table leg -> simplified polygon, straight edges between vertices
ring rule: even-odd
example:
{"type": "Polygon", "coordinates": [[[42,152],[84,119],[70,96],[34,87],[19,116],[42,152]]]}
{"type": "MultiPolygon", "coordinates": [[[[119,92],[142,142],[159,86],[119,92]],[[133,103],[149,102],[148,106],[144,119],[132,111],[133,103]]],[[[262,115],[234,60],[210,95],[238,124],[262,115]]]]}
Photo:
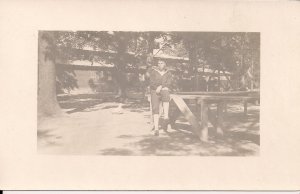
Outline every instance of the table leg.
{"type": "Polygon", "coordinates": [[[222,135],[223,135],[223,116],[224,112],[223,114],[225,104],[223,103],[225,102],[218,102],[217,107],[217,126],[216,130],[217,134],[222,135]]]}
{"type": "Polygon", "coordinates": [[[208,140],[208,104],[202,100],[201,101],[201,129],[201,135],[200,139],[205,142],[209,141],[208,140]]]}
{"type": "Polygon", "coordinates": [[[195,115],[198,119],[199,117],[201,121],[201,106],[196,100],[195,107],[195,115]]]}

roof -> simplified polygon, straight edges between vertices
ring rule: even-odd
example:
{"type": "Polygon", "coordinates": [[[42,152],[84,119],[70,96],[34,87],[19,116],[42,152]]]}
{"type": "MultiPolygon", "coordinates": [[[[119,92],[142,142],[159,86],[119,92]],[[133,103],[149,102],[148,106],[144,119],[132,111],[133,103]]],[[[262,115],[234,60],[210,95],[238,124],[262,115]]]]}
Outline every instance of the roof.
{"type": "Polygon", "coordinates": [[[102,62],[104,63],[96,62],[98,61],[82,60],[70,60],[66,62],[67,64],[74,65],[89,66],[93,66],[108,67],[114,67],[114,64],[109,64],[102,62]]]}
{"type": "MultiPolygon", "coordinates": [[[[69,60],[62,62],[58,62],[58,64],[65,64],[69,66],[71,65],[82,66],[86,66],[105,67],[115,67],[115,65],[111,63],[107,63],[106,61],[102,60],[69,60]]],[[[153,57],[156,59],[162,59],[167,60],[171,62],[185,62],[185,63],[189,62],[189,58],[185,57],[172,56],[165,54],[160,50],[156,49],[155,48],[153,52],[157,54],[153,57]]],[[[78,52],[89,52],[94,53],[99,56],[108,55],[116,55],[117,53],[116,51],[108,50],[107,51],[96,49],[95,51],[93,48],[89,47],[85,47],[81,49],[77,48],[69,48],[65,47],[62,49],[74,50],[78,52]]],[[[203,72],[206,74],[215,74],[217,75],[214,70],[207,67],[207,64],[203,72]]],[[[135,57],[135,53],[129,52],[125,54],[127,54],[130,56],[135,57]]],[[[230,76],[232,73],[225,71],[225,75],[226,75],[230,76]]],[[[146,68],[146,66],[143,67],[142,65],[138,67],[141,69],[146,68]]],[[[224,72],[220,73],[221,76],[224,76],[224,72]]],[[[200,74],[202,71],[202,69],[200,69],[200,74]]]]}

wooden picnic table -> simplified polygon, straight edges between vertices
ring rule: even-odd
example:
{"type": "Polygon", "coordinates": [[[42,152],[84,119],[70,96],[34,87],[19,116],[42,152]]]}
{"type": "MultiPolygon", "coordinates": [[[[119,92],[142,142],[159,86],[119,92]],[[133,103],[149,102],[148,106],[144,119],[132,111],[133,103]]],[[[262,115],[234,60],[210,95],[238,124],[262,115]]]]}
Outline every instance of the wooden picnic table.
{"type": "MultiPolygon", "coordinates": [[[[194,133],[204,142],[208,141],[208,137],[209,107],[212,103],[217,105],[217,113],[215,117],[212,122],[216,130],[217,134],[223,134],[223,125],[224,115],[227,111],[227,103],[232,102],[243,102],[244,106],[244,116],[247,116],[247,105],[249,101],[254,100],[259,100],[259,92],[255,91],[247,92],[248,91],[236,92],[182,92],[171,95],[171,100],[173,100],[176,105],[185,118],[192,126],[194,133]],[[195,114],[191,111],[185,101],[189,101],[189,100],[193,101],[196,105],[196,109],[195,114]]],[[[177,118],[178,114],[169,119],[174,124],[177,118]]],[[[150,112],[151,110],[151,105],[150,94],[147,99],[150,101],[150,112]]]]}
{"type": "MultiPolygon", "coordinates": [[[[210,104],[217,104],[217,109],[216,120],[213,124],[215,125],[216,131],[219,134],[223,135],[223,125],[224,115],[226,112],[226,107],[227,103],[231,102],[242,101],[244,104],[244,115],[247,116],[247,105],[250,100],[259,100],[259,95],[245,96],[240,96],[218,95],[201,95],[197,94],[179,95],[174,94],[176,95],[171,95],[171,97],[181,112],[189,122],[191,124],[194,131],[199,137],[203,141],[208,141],[208,136],[209,108],[210,104]],[[196,116],[190,111],[187,105],[183,103],[183,100],[194,100],[196,103],[196,116]],[[198,125],[200,121],[201,125],[198,125]]],[[[172,118],[174,123],[176,119],[172,118]]]]}
{"type": "Polygon", "coordinates": [[[216,126],[215,125],[216,131],[217,133],[223,135],[223,123],[224,117],[226,106],[228,102],[238,101],[242,101],[244,104],[244,116],[247,116],[247,105],[249,100],[257,99],[257,97],[243,96],[202,96],[197,98],[197,104],[200,105],[201,125],[202,135],[201,139],[204,141],[208,141],[208,109],[210,104],[212,103],[216,103],[217,105],[217,113],[216,117],[217,121],[215,122],[216,126]]]}

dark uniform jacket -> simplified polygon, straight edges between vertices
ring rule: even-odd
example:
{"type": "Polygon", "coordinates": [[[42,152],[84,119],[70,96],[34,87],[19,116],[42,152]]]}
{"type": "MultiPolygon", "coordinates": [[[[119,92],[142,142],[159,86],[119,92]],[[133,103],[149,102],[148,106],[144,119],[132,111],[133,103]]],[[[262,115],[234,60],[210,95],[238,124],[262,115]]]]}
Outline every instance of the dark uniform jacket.
{"type": "Polygon", "coordinates": [[[157,87],[161,85],[163,88],[166,87],[170,89],[171,89],[172,81],[172,75],[170,71],[171,70],[166,70],[165,72],[161,72],[158,67],[154,67],[156,66],[149,68],[148,73],[150,77],[150,89],[152,90],[156,90],[157,87]]]}

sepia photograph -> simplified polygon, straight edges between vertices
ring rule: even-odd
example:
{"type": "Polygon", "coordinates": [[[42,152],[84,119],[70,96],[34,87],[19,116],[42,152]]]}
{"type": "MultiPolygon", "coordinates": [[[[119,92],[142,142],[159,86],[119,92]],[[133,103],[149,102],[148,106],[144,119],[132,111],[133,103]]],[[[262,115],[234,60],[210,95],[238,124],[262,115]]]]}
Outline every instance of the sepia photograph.
{"type": "Polygon", "coordinates": [[[186,156],[258,156],[260,145],[260,32],[207,32],[161,31],[38,31],[38,110],[37,149],[40,154],[85,155],[186,156]]]}
{"type": "Polygon", "coordinates": [[[45,190],[168,191],[271,190],[298,190],[300,183],[299,117],[300,113],[300,64],[300,24],[300,4],[296,1],[167,1],[106,0],[92,1],[54,1],[50,0],[38,1],[0,0],[0,81],[2,85],[0,97],[0,188],[7,190],[45,190]]]}

